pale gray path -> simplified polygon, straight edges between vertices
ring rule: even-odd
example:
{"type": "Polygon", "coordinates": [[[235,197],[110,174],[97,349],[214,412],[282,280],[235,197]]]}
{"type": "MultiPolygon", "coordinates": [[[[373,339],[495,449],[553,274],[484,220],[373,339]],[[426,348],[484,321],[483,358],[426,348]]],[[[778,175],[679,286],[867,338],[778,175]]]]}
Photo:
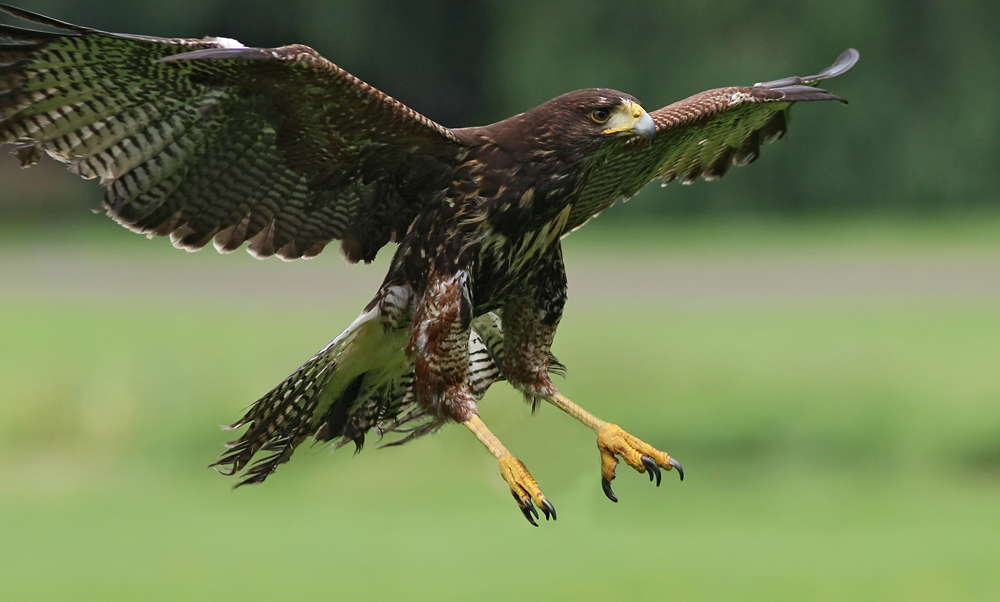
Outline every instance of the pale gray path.
{"type": "Polygon", "coordinates": [[[1000,255],[992,258],[972,257],[879,258],[809,259],[788,260],[770,259],[667,259],[657,264],[650,263],[639,267],[619,267],[605,262],[592,262],[568,269],[571,280],[571,295],[592,300],[610,300],[629,298],[679,302],[759,302],[864,301],[916,299],[986,299],[1000,301],[1000,255]]]}
{"type": "MultiPolygon", "coordinates": [[[[626,257],[611,259],[595,256],[567,256],[571,304],[598,302],[709,303],[863,301],[892,300],[1000,300],[1000,252],[994,256],[930,253],[919,256],[875,257],[864,256],[799,258],[684,257],[647,258],[637,265],[626,257]]],[[[74,247],[0,250],[0,300],[66,299],[98,301],[112,297],[166,301],[262,303],[286,306],[349,303],[363,305],[377,289],[385,272],[385,257],[374,266],[346,266],[333,251],[314,260],[285,263],[278,260],[257,261],[240,252],[224,257],[205,251],[187,256],[162,244],[160,249],[145,250],[137,256],[127,257],[105,250],[74,247]]]]}

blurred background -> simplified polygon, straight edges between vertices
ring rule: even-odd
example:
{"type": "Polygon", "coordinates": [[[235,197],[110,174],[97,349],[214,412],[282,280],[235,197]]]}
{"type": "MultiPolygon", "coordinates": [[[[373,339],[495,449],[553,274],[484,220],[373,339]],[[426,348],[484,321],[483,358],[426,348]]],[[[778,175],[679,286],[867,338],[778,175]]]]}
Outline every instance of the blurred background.
{"type": "Polygon", "coordinates": [[[18,6],[102,30],[174,37],[227,36],[256,47],[306,43],[346,69],[442,124],[455,127],[494,122],[575,88],[606,86],[632,93],[649,111],[704,89],[816,73],[850,45],[861,50],[859,65],[827,86],[851,102],[796,106],[788,138],[765,148],[760,161],[715,183],[649,188],[565,240],[571,297],[554,350],[569,367],[563,393],[680,459],[688,474],[683,484],[667,473],[659,491],[625,466],[619,469],[617,506],[603,498],[593,434],[547,406],[532,417],[518,396],[499,384],[483,401],[483,417],[531,470],[559,511],[559,521],[531,529],[510,500],[492,457],[461,427],[401,447],[376,451],[374,438],[361,455],[304,447],[263,486],[229,491],[232,481],[204,468],[233,434],[216,431],[338,333],[363,307],[382,279],[389,249],[373,267],[345,266],[334,252],[310,262],[255,261],[246,254],[180,253],[163,240],[147,241],[88,211],[99,203],[100,190],[51,160],[22,171],[13,157],[0,157],[0,596],[5,600],[96,599],[264,600],[311,596],[451,600],[651,598],[686,600],[996,600],[1000,593],[1000,225],[1000,38],[996,3],[875,0],[785,2],[692,0],[611,2],[349,0],[24,1],[18,6]]]}

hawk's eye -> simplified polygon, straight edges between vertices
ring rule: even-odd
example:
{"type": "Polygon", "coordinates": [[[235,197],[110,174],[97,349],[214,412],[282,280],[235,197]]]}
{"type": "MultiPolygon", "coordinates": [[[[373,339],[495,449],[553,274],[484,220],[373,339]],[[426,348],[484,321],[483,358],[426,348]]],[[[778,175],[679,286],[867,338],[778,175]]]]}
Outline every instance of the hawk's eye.
{"type": "Polygon", "coordinates": [[[598,124],[602,124],[608,121],[611,115],[610,109],[605,108],[599,108],[593,110],[590,114],[591,120],[598,124]]]}

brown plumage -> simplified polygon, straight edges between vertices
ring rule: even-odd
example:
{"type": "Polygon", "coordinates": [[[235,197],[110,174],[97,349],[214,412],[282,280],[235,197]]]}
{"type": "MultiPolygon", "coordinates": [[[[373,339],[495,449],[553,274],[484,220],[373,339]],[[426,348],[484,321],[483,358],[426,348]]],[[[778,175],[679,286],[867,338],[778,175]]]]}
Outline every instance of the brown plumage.
{"type": "Polygon", "coordinates": [[[261,399],[233,427],[248,427],[216,465],[229,474],[245,469],[242,483],[261,482],[306,439],[361,446],[368,431],[404,433],[400,443],[454,421],[465,424],[493,452],[521,510],[533,524],[539,509],[553,519],[556,512],[524,467],[478,419],[477,403],[491,383],[505,378],[534,402],[549,401],[595,429],[602,456],[602,482],[609,497],[617,457],[659,482],[660,469],[681,468],[671,457],[589,414],[558,393],[548,375],[562,368],[549,352],[567,294],[559,239],[622,197],[631,196],[653,179],[689,181],[721,177],[730,166],[756,160],[762,143],[785,132],[791,103],[838,98],[814,85],[849,70],[859,56],[851,49],[819,75],[707,91],[647,114],[633,97],[610,89],[581,89],[488,127],[446,129],[354,77],[303,45],[261,50],[223,39],[186,40],[112,34],[60,22],[5,5],[8,14],[60,30],[54,34],[0,25],[0,107],[0,143],[15,143],[21,163],[29,166],[48,154],[85,178],[99,178],[106,191],[102,207],[117,222],[148,235],[170,236],[175,245],[193,250],[212,242],[225,253],[246,244],[255,257],[309,258],[337,239],[348,262],[370,261],[387,242],[398,243],[387,278],[367,308],[347,330],[261,399]]]}

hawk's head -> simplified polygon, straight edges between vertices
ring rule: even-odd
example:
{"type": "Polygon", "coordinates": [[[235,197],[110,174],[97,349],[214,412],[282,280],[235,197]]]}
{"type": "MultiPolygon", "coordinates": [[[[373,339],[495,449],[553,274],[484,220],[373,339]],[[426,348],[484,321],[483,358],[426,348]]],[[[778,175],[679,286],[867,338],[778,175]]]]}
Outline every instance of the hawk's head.
{"type": "Polygon", "coordinates": [[[452,130],[471,146],[485,145],[488,149],[498,148],[517,164],[556,160],[568,166],[592,156],[593,152],[608,142],[637,136],[652,141],[656,133],[655,123],[633,96],[610,89],[596,88],[567,93],[525,112],[488,126],[452,130]]]}
{"type": "Polygon", "coordinates": [[[549,121],[550,127],[556,135],[582,143],[600,144],[612,138],[639,136],[651,141],[655,136],[656,130],[653,120],[633,96],[610,89],[597,88],[580,90],[562,95],[528,112],[549,121]]]}

